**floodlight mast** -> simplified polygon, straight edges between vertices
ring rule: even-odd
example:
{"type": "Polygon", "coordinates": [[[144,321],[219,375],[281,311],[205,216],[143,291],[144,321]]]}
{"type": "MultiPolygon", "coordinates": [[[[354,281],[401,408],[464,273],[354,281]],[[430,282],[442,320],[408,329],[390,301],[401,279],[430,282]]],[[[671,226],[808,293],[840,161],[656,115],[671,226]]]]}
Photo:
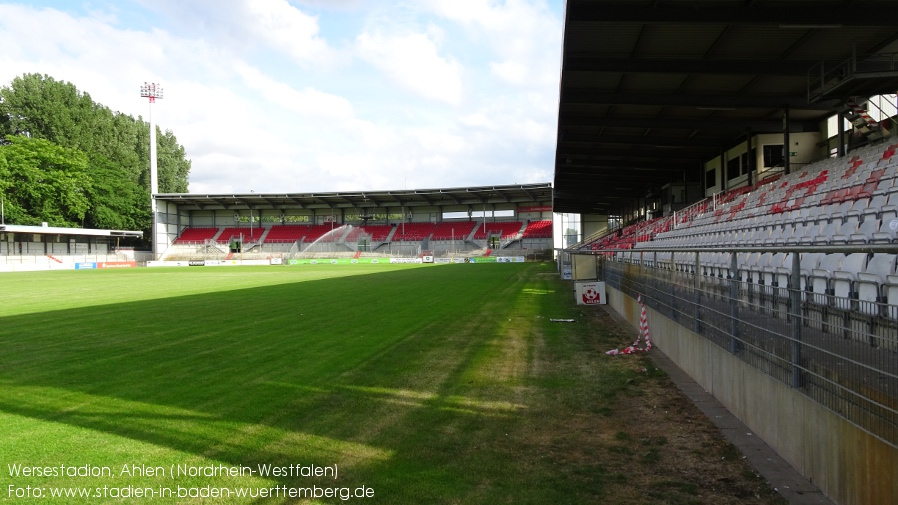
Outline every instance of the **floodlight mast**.
{"type": "Polygon", "coordinates": [[[140,89],[141,96],[149,99],[150,155],[150,177],[151,209],[153,224],[152,249],[153,253],[153,260],[158,259],[157,214],[157,209],[156,196],[158,192],[158,177],[157,154],[156,131],[152,113],[152,106],[155,102],[157,98],[163,98],[163,89],[160,84],[144,82],[140,89]]]}

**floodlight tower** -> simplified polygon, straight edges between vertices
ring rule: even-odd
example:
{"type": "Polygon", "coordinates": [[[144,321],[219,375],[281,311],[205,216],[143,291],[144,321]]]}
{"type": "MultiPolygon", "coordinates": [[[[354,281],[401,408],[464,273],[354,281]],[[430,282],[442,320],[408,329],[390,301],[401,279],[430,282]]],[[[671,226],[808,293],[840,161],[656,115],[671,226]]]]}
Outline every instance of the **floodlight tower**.
{"type": "Polygon", "coordinates": [[[151,208],[153,223],[152,234],[152,242],[153,260],[157,259],[158,250],[157,245],[158,241],[157,232],[157,212],[156,195],[158,192],[158,178],[157,155],[156,130],[152,113],[152,106],[157,98],[163,98],[163,89],[161,85],[154,83],[145,83],[140,87],[141,96],[149,99],[150,155],[150,176],[151,208]]]}

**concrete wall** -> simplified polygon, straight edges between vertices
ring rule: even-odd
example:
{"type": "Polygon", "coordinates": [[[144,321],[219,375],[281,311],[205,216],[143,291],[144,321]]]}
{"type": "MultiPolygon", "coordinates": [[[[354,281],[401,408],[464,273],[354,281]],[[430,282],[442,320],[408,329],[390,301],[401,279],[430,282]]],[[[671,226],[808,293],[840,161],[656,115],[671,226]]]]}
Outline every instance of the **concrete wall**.
{"type": "MultiPolygon", "coordinates": [[[[692,377],[801,473],[807,477],[835,502],[842,505],[881,505],[898,503],[898,450],[850,423],[816,402],[736,358],[727,351],[647,307],[647,317],[652,342],[682,369],[692,377]]],[[[607,291],[608,304],[635,327],[639,325],[640,309],[637,301],[608,286],[607,291]]]]}
{"type": "Polygon", "coordinates": [[[608,215],[584,214],[580,217],[582,225],[582,237],[587,237],[593,234],[606,231],[608,228],[608,215]]]}
{"type": "MultiPolygon", "coordinates": [[[[792,132],[790,136],[790,146],[785,146],[786,154],[795,153],[795,156],[790,156],[790,162],[793,170],[800,166],[821,159],[823,155],[817,145],[821,140],[820,132],[792,132]]],[[[727,179],[726,170],[721,158],[717,156],[705,162],[703,173],[714,169],[716,176],[717,184],[704,190],[705,198],[728,188],[736,188],[745,186],[748,178],[746,173],[733,179],[727,179]]],[[[783,134],[760,134],[752,136],[752,147],[756,152],[751,166],[753,167],[752,184],[757,183],[758,178],[764,178],[766,172],[770,171],[773,167],[765,167],[763,159],[763,149],[765,145],[782,145],[784,141],[783,134]]],[[[744,141],[725,152],[723,162],[740,156],[748,151],[744,141]]],[[[773,172],[783,170],[779,168],[773,172]]]]}

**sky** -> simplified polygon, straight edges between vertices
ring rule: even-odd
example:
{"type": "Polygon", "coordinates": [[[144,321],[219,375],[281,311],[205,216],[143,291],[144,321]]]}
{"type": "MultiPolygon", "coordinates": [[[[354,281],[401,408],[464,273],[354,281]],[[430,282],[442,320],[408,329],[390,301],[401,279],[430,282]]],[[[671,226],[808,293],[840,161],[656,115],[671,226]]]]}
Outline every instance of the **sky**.
{"type": "Polygon", "coordinates": [[[159,128],[173,131],[192,163],[189,186],[190,193],[291,193],[446,188],[551,182],[553,178],[563,26],[563,0],[70,0],[14,2],[0,1],[0,33],[4,34],[0,62],[0,86],[25,73],[39,73],[70,83],[110,109],[146,119],[150,111],[159,128]],[[144,82],[160,83],[165,95],[151,107],[139,91],[144,82]]]}

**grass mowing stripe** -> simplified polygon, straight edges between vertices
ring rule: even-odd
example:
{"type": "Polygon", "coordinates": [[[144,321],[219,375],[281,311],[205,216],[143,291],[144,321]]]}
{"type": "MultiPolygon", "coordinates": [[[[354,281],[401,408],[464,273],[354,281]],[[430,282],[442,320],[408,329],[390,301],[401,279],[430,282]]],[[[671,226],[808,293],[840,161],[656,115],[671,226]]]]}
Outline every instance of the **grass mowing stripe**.
{"type": "MultiPolygon", "coordinates": [[[[4,275],[4,292],[0,294],[0,317],[56,309],[87,307],[133,301],[168,298],[176,296],[245,289],[255,287],[378,273],[385,271],[382,265],[361,264],[341,267],[322,265],[289,268],[255,267],[241,267],[239,274],[229,267],[184,269],[178,268],[29,272],[4,275]]],[[[390,265],[391,270],[421,268],[417,265],[390,265]]]]}
{"type": "MultiPolygon", "coordinates": [[[[227,464],[341,464],[340,485],[371,485],[387,503],[586,502],[601,493],[595,482],[540,458],[535,452],[559,406],[584,402],[573,399],[592,375],[565,364],[563,373],[554,367],[557,361],[579,361],[584,355],[573,338],[583,325],[552,325],[548,318],[571,316],[570,294],[549,265],[454,265],[421,267],[320,265],[310,268],[147,270],[12,275],[19,298],[1,294],[0,413],[0,451],[30,465],[79,460],[95,464],[194,462],[223,462],[227,464]],[[87,430],[91,447],[78,445],[87,430]],[[18,433],[29,433],[27,444],[18,433]]],[[[326,482],[283,476],[270,482],[292,486],[326,482]]],[[[258,483],[256,479],[192,479],[193,483],[258,483]]]]}

